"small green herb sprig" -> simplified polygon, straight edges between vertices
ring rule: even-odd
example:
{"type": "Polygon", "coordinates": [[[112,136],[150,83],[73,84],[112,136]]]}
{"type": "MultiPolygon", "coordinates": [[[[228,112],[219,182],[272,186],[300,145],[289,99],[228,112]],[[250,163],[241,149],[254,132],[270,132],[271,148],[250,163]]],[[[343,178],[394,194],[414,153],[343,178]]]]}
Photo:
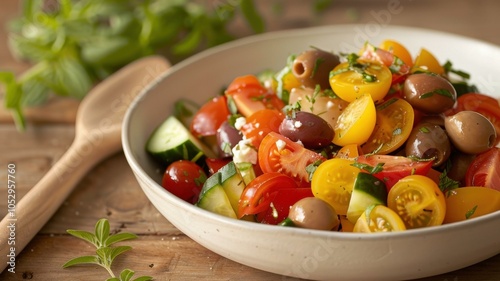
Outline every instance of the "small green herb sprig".
{"type": "Polygon", "coordinates": [[[149,276],[143,276],[133,279],[134,271],[129,269],[125,269],[116,277],[111,268],[112,263],[116,257],[123,253],[132,249],[130,246],[113,246],[115,243],[123,241],[138,238],[135,234],[124,232],[114,234],[110,234],[110,225],[107,219],[100,219],[95,226],[95,232],[93,233],[87,231],[70,229],[66,231],[73,236],[81,239],[93,244],[96,248],[96,255],[81,256],[70,260],[63,265],[63,268],[66,268],[77,265],[90,264],[95,264],[100,266],[107,270],[111,277],[105,281],[146,281],[153,280],[153,278],[149,276]]]}

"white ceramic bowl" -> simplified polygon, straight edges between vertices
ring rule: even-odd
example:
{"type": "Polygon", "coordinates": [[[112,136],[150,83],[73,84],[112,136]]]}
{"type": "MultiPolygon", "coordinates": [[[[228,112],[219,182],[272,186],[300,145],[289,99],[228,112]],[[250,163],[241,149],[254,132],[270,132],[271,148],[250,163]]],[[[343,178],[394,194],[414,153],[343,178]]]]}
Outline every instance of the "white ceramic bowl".
{"type": "Polygon", "coordinates": [[[306,279],[337,280],[395,280],[412,279],[441,274],[471,265],[500,253],[500,211],[468,221],[441,226],[398,233],[376,234],[371,235],[320,231],[265,225],[226,218],[206,211],[178,199],[160,186],[161,176],[155,163],[149,158],[144,149],[146,140],[155,127],[172,113],[173,103],[180,98],[187,98],[202,102],[215,95],[236,76],[257,73],[266,69],[280,70],[284,65],[289,54],[296,54],[313,46],[336,52],[357,51],[366,40],[376,45],[387,38],[395,39],[407,46],[412,54],[416,54],[422,46],[428,49],[443,63],[447,59],[453,62],[455,67],[472,74],[472,82],[486,93],[500,95],[500,85],[496,79],[500,74],[500,48],[487,43],[454,35],[429,30],[401,27],[387,27],[372,25],[338,25],[265,34],[247,38],[214,48],[194,56],[176,65],[140,95],[130,107],[125,118],[122,138],[125,155],[142,189],[153,204],[171,223],[188,236],[210,250],[237,262],[269,272],[306,279]]]}

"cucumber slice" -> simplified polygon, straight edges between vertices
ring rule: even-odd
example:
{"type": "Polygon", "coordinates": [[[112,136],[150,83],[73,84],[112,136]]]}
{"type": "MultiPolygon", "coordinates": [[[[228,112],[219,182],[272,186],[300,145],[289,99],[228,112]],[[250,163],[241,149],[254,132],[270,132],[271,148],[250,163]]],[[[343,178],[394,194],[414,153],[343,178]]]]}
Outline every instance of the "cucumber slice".
{"type": "Polygon", "coordinates": [[[208,178],[203,187],[200,193],[199,199],[196,205],[199,207],[208,211],[232,218],[236,218],[236,214],[226,193],[224,189],[221,184],[221,173],[217,172],[208,178]]]}
{"type": "Polygon", "coordinates": [[[256,177],[256,176],[252,163],[248,162],[242,162],[240,163],[235,163],[237,168],[241,175],[244,181],[245,185],[246,185],[256,177]]]}
{"type": "Polygon", "coordinates": [[[222,215],[233,218],[235,218],[238,211],[239,200],[245,187],[245,183],[234,162],[229,162],[218,171],[207,179],[200,193],[199,200],[196,205],[206,210],[222,215]]]}
{"type": "Polygon", "coordinates": [[[366,173],[359,173],[355,180],[353,189],[350,201],[347,212],[347,218],[351,223],[355,224],[358,219],[367,208],[372,205],[387,205],[387,190],[385,184],[374,176],[370,174],[366,173]]]}
{"type": "Polygon", "coordinates": [[[146,151],[163,163],[168,164],[178,160],[191,160],[199,155],[200,153],[208,157],[215,157],[215,154],[202,143],[199,139],[195,138],[181,122],[175,116],[170,116],[152,133],[146,144],[146,151]]]}
{"type": "Polygon", "coordinates": [[[230,162],[223,167],[218,171],[221,175],[221,183],[224,190],[228,198],[235,213],[238,213],[238,208],[239,200],[243,191],[245,184],[243,179],[241,175],[238,171],[236,166],[234,162],[230,162]]]}

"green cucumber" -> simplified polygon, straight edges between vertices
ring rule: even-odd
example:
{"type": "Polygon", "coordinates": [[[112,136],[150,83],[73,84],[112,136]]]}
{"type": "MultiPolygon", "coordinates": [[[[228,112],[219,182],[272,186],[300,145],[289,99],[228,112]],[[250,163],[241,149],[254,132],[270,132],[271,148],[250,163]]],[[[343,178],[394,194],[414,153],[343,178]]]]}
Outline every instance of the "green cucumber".
{"type": "Polygon", "coordinates": [[[236,214],[226,193],[224,189],[221,184],[221,174],[218,172],[208,178],[203,187],[200,193],[199,199],[196,205],[201,208],[211,212],[232,218],[236,218],[236,214]]]}
{"type": "Polygon", "coordinates": [[[208,178],[200,192],[199,199],[196,205],[206,210],[222,215],[233,218],[236,218],[236,214],[238,213],[238,204],[245,185],[243,178],[239,172],[234,162],[229,162],[218,171],[208,178]]]}
{"type": "Polygon", "coordinates": [[[202,143],[199,139],[195,138],[183,124],[174,116],[170,116],[159,126],[155,130],[151,135],[146,144],[146,151],[161,162],[167,165],[178,160],[191,160],[202,155],[209,157],[215,157],[215,154],[202,143]]]}
{"type": "Polygon", "coordinates": [[[367,208],[372,205],[387,205],[387,190],[385,184],[374,176],[372,174],[360,172],[355,180],[353,189],[350,201],[347,212],[347,218],[351,223],[355,224],[358,219],[367,208]]]}
{"type": "Polygon", "coordinates": [[[235,163],[237,168],[241,175],[246,185],[256,177],[255,170],[254,172],[253,164],[249,162],[243,162],[239,163],[235,163]]]}
{"type": "Polygon", "coordinates": [[[221,175],[221,183],[224,190],[236,214],[238,211],[238,207],[240,198],[244,188],[245,188],[245,183],[234,162],[231,161],[220,169],[219,172],[221,175]]]}

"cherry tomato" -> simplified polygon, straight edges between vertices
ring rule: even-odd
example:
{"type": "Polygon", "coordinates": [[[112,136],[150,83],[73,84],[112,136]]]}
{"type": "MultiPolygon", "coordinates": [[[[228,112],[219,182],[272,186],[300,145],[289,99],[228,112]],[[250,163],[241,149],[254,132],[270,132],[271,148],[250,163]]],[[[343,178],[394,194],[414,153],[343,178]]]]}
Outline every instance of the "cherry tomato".
{"type": "Polygon", "coordinates": [[[394,211],[387,207],[383,205],[374,205],[368,208],[359,218],[354,225],[353,232],[364,233],[389,232],[401,231],[406,230],[405,224],[402,220],[394,211]]]}
{"type": "Polygon", "coordinates": [[[284,103],[275,93],[264,87],[256,77],[252,75],[247,75],[235,78],[228,87],[225,93],[228,96],[232,98],[238,110],[243,116],[247,117],[258,111],[266,108],[280,110],[284,107],[284,103]]]}
{"type": "Polygon", "coordinates": [[[304,198],[309,197],[313,197],[312,193],[311,188],[287,188],[278,190],[272,194],[269,195],[269,199],[265,201],[270,201],[270,207],[266,210],[258,214],[256,220],[261,223],[269,224],[273,224],[275,225],[281,222],[288,217],[290,207],[294,205],[298,201],[304,198]]]}
{"type": "Polygon", "coordinates": [[[415,59],[411,73],[412,72],[417,72],[419,71],[430,72],[441,75],[444,74],[444,69],[442,66],[433,54],[424,48],[422,48],[419,53],[415,59]]]}
{"type": "Polygon", "coordinates": [[[350,103],[340,115],[334,128],[335,135],[332,142],[337,145],[342,146],[353,144],[361,145],[367,141],[372,133],[376,122],[376,112],[374,102],[369,94],[364,94],[354,101],[350,103]]]}
{"type": "Polygon", "coordinates": [[[264,173],[277,172],[284,174],[293,178],[300,186],[305,187],[309,186],[309,174],[306,167],[316,162],[325,160],[323,156],[313,151],[307,149],[302,146],[275,132],[270,132],[262,141],[258,151],[258,161],[261,168],[264,173]]]}
{"type": "Polygon", "coordinates": [[[212,99],[203,105],[194,116],[192,121],[190,125],[190,130],[194,135],[198,137],[203,136],[211,136],[216,135],[217,130],[224,121],[226,121],[230,113],[224,96],[219,96],[212,99]]]}
{"type": "Polygon", "coordinates": [[[393,185],[403,178],[410,175],[427,175],[432,167],[433,161],[416,161],[406,157],[389,155],[362,155],[357,158],[356,163],[365,164],[371,167],[375,167],[380,164],[383,164],[382,170],[373,174],[376,177],[384,182],[388,190],[389,191],[393,185]]]}
{"type": "Polygon", "coordinates": [[[450,223],[470,219],[491,213],[500,210],[500,191],[489,188],[467,186],[469,187],[462,187],[447,191],[445,200],[446,204],[446,213],[444,223],[450,223]]]}
{"type": "Polygon", "coordinates": [[[206,174],[200,166],[193,162],[186,160],[179,160],[170,164],[166,169],[162,179],[162,186],[168,191],[180,198],[188,202],[193,203],[197,202],[199,194],[207,178],[206,174]]]}
{"type": "Polygon", "coordinates": [[[325,161],[318,166],[313,175],[311,183],[311,188],[314,196],[327,202],[334,208],[339,215],[346,215],[355,180],[361,170],[358,168],[351,165],[355,162],[354,161],[340,158],[334,158],[325,161]]]}
{"type": "MultiPolygon", "coordinates": [[[[405,75],[409,73],[410,69],[410,65],[403,60],[392,52],[392,50],[382,48],[378,48],[368,43],[366,43],[361,51],[360,59],[372,61],[382,64],[389,68],[392,74],[396,74],[398,78],[405,75]]],[[[392,77],[392,81],[395,82],[394,77],[392,77]]],[[[383,46],[388,48],[390,46],[383,46]]]]}
{"type": "Polygon", "coordinates": [[[238,208],[238,218],[241,218],[246,215],[256,215],[269,209],[271,203],[275,198],[275,192],[282,189],[287,189],[298,188],[296,182],[290,177],[280,173],[274,172],[276,173],[265,173],[255,178],[246,186],[241,195],[238,208]]]}
{"type": "Polygon", "coordinates": [[[445,114],[449,116],[457,113],[461,111],[468,110],[477,112],[481,114],[491,121],[495,128],[497,136],[496,143],[500,143],[500,106],[499,101],[492,97],[483,94],[477,93],[468,93],[462,95],[458,97],[455,108],[448,111],[445,114]]]}
{"type": "Polygon", "coordinates": [[[398,42],[393,40],[387,39],[382,42],[379,46],[380,48],[389,52],[403,61],[406,66],[412,67],[413,63],[413,61],[412,57],[410,53],[405,46],[398,42]]]}
{"type": "Polygon", "coordinates": [[[388,207],[397,213],[402,219],[407,229],[411,229],[423,227],[442,225],[446,212],[446,205],[444,195],[435,182],[431,179],[425,176],[419,175],[410,175],[397,182],[390,190],[388,194],[388,207]]]}
{"type": "Polygon", "coordinates": [[[478,155],[472,161],[467,170],[465,177],[465,186],[479,186],[491,188],[500,191],[500,147],[494,147],[478,155]]]}
{"type": "Polygon", "coordinates": [[[342,63],[336,66],[332,71],[332,73],[338,73],[330,76],[330,84],[332,89],[339,97],[348,102],[352,102],[364,94],[370,94],[375,102],[381,101],[388,92],[392,82],[392,74],[388,67],[382,64],[376,62],[362,61],[358,62],[366,75],[364,75],[358,71],[351,69],[348,62],[342,63]],[[373,80],[367,81],[367,76],[368,76],[373,80]]]}
{"type": "Polygon", "coordinates": [[[377,107],[376,116],[376,123],[372,134],[366,143],[361,146],[364,153],[388,154],[394,151],[403,145],[410,135],[414,122],[414,112],[412,106],[406,101],[402,99],[394,98],[385,102],[377,107]]]}
{"type": "Polygon", "coordinates": [[[272,109],[264,109],[253,113],[253,114],[246,118],[246,123],[242,126],[241,131],[246,139],[251,139],[253,146],[257,148],[260,144],[263,138],[270,132],[274,132],[279,133],[279,127],[285,116],[282,112],[272,109]]]}
{"type": "Polygon", "coordinates": [[[363,154],[360,146],[356,144],[350,144],[343,146],[337,153],[334,158],[341,158],[353,160],[357,158],[358,156],[363,154]]]}
{"type": "Polygon", "coordinates": [[[210,175],[211,175],[217,172],[221,168],[230,162],[231,162],[231,159],[229,158],[205,158],[205,162],[208,168],[208,171],[210,175]]]}

